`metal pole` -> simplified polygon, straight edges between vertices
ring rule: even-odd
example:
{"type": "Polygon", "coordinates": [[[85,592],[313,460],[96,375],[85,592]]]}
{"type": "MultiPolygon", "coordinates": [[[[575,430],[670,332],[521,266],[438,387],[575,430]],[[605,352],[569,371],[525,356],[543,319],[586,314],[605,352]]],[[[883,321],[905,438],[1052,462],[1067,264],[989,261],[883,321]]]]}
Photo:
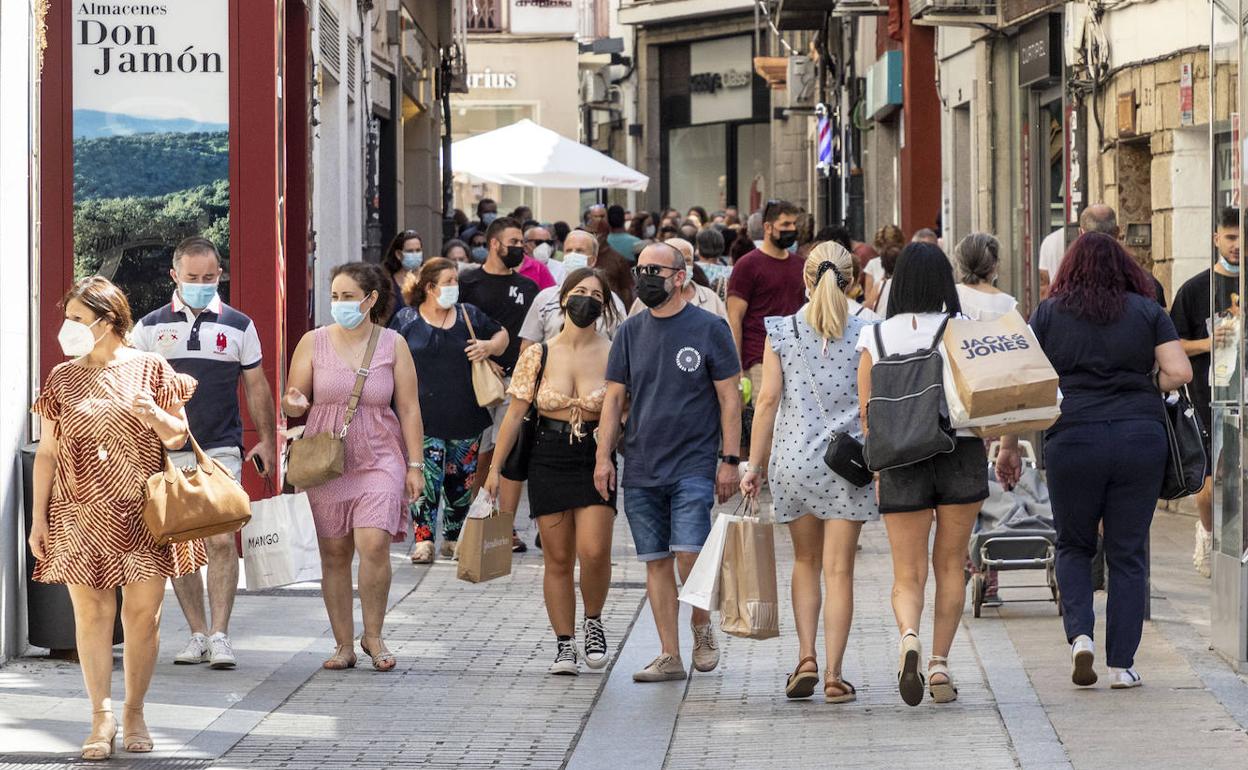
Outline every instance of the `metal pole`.
{"type": "Polygon", "coordinates": [[[441,106],[443,129],[441,139],[442,171],[442,225],[444,241],[457,237],[453,215],[454,202],[453,172],[451,147],[452,143],[452,115],[450,99],[451,63],[448,57],[444,55],[439,70],[439,94],[441,106]]]}

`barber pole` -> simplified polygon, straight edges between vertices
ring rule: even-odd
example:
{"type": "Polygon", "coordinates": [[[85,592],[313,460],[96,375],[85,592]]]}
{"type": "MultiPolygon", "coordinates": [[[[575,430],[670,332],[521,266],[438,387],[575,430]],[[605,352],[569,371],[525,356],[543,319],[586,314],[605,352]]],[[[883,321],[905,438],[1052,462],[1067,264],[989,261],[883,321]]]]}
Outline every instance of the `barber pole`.
{"type": "Polygon", "coordinates": [[[830,173],[832,162],[832,128],[826,105],[820,104],[815,110],[818,117],[817,126],[817,135],[818,139],[817,146],[817,168],[826,175],[830,173]]]}

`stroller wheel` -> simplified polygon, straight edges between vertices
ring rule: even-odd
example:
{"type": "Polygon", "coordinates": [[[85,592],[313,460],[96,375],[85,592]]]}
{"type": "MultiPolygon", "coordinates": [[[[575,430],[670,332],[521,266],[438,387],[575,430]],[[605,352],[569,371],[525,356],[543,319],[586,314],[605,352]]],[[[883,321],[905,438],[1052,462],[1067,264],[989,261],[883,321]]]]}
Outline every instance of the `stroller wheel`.
{"type": "Polygon", "coordinates": [[[975,573],[972,578],[972,596],[973,614],[975,618],[981,617],[981,611],[983,603],[985,590],[985,579],[983,573],[975,573]]]}

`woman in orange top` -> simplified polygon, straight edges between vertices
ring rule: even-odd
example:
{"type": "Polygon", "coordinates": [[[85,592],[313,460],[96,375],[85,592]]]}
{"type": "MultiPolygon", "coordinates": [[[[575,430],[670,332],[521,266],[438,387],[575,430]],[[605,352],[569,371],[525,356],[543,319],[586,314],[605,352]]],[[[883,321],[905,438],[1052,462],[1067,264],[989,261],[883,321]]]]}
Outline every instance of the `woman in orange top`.
{"type": "Polygon", "coordinates": [[[106,279],[96,276],[79,281],[63,300],[65,321],[58,337],[65,354],[74,358],[53,368],[31,410],[42,418],[41,438],[34,465],[34,506],[29,544],[36,559],[35,581],[67,584],[74,610],[77,647],[92,712],[92,730],[82,749],[82,759],[101,760],[112,755],[118,727],[111,704],[112,644],[117,587],[122,587],[125,695],[123,747],[129,752],[150,752],[154,746],[144,720],[143,705],[159,645],[159,615],[167,578],[192,573],[207,562],[203,541],[157,546],[141,518],[148,478],[162,469],[164,450],[182,449],[189,435],[183,404],[194,392],[195,380],[175,373],[163,357],[134,350],[124,340],[133,322],[125,295],[106,279]]]}
{"type": "Polygon", "coordinates": [[[585,618],[582,626],[585,664],[598,670],[608,663],[608,648],[600,617],[610,581],[612,532],[615,509],[615,491],[605,500],[593,486],[597,422],[606,392],[605,378],[610,340],[597,331],[596,322],[605,312],[611,329],[619,323],[604,273],[583,267],[565,277],[558,299],[565,318],[561,332],[545,344],[529,346],[518,360],[509,391],[512,401],[496,442],[495,459],[483,488],[492,496],[498,493],[501,465],[516,442],[522,420],[535,401],[541,419],[528,471],[530,515],[538,521],[545,563],[544,593],[549,616],[557,637],[557,656],[549,671],[554,674],[578,675],[580,655],[575,638],[574,568],[579,557],[585,618]]]}

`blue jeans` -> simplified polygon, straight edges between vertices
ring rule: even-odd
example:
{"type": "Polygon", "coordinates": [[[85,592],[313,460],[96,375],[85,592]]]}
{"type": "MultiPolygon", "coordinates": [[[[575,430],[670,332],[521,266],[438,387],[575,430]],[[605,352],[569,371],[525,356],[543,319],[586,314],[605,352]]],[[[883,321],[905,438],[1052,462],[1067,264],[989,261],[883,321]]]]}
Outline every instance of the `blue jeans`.
{"type": "Polygon", "coordinates": [[[1091,563],[1097,552],[1098,524],[1103,522],[1103,539],[1108,575],[1106,663],[1113,668],[1131,668],[1141,638],[1147,595],[1147,549],[1150,526],[1160,492],[1167,453],[1165,428],[1160,421],[1139,419],[1079,424],[1061,430],[1045,442],[1045,459],[1057,534],[1056,569],[1064,613],[1063,620],[1068,642],[1080,635],[1094,636],[1094,619],[1091,563]]]}
{"type": "Polygon", "coordinates": [[[629,522],[639,561],[652,561],[670,557],[675,552],[699,552],[710,532],[715,489],[714,479],[703,477],[686,477],[670,484],[656,487],[623,487],[624,509],[629,522]]]}

